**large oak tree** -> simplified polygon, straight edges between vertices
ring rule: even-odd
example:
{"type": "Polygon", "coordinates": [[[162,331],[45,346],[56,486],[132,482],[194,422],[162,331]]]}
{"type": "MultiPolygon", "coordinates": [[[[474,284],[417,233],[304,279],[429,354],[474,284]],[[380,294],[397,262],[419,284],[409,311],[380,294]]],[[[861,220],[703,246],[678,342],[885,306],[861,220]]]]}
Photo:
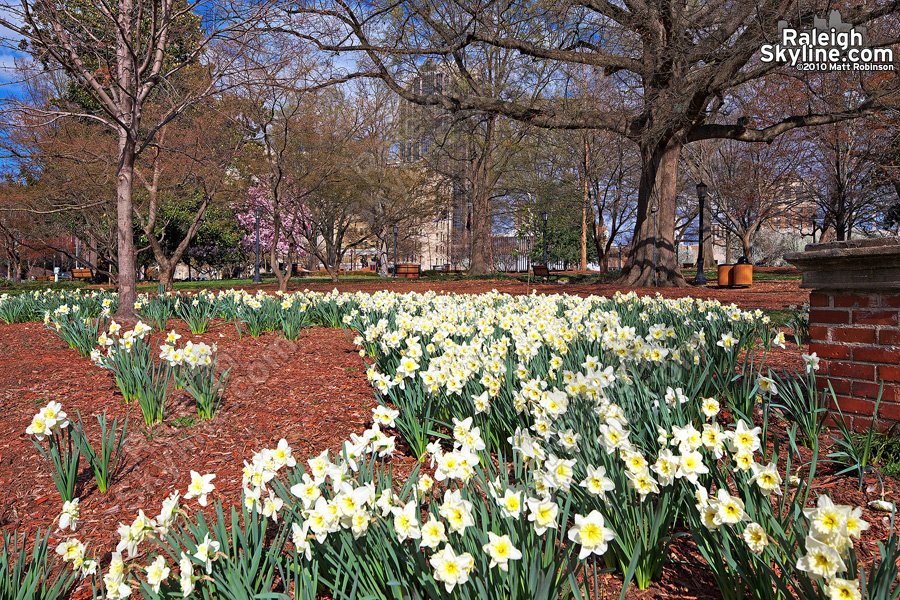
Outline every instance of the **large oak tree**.
{"type": "MultiPolygon", "coordinates": [[[[812,27],[813,17],[824,17],[832,5],[823,1],[762,0],[758,2],[650,0],[572,0],[564,3],[529,0],[381,0],[355,4],[342,0],[297,0],[290,10],[305,19],[294,33],[325,51],[359,54],[368,75],[380,78],[407,101],[454,111],[482,111],[548,128],[609,130],[637,144],[642,168],[632,250],[621,280],[628,285],[653,285],[655,247],[658,251],[658,281],[661,286],[683,285],[674,250],[678,163],[684,145],[703,139],[724,138],[749,142],[770,142],[783,133],[799,127],[828,124],[877,112],[885,96],[896,93],[896,75],[859,77],[857,100],[851,107],[815,112],[784,112],[772,118],[755,118],[745,123],[724,123],[713,118],[746,83],[787,76],[804,85],[800,72],[760,60],[760,45],[777,41],[781,19],[796,27],[812,27]],[[619,102],[585,106],[581,98],[568,92],[565,81],[539,101],[523,101],[481,84],[467,56],[483,56],[491,47],[513,50],[536,63],[583,64],[614,80],[621,93],[619,102]],[[461,85],[421,91],[405,85],[427,56],[440,63],[461,85]],[[654,227],[651,209],[658,210],[658,232],[654,227]]],[[[873,25],[869,31],[897,31],[896,27],[877,27],[879,20],[894,19],[900,9],[899,0],[884,0],[873,3],[854,2],[842,10],[844,23],[873,25]]],[[[898,40],[878,38],[869,45],[894,43],[898,40]]]]}

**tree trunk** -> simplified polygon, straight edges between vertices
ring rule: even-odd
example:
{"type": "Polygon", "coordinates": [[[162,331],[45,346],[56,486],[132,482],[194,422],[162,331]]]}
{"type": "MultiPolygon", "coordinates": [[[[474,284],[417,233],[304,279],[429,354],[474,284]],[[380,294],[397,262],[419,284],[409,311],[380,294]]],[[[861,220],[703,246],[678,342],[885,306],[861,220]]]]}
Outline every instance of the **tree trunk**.
{"type": "Polygon", "coordinates": [[[753,263],[752,250],[753,237],[750,232],[748,232],[741,237],[742,247],[743,256],[751,263],[753,263]]]}
{"type": "Polygon", "coordinates": [[[491,216],[490,201],[491,191],[488,184],[488,175],[491,168],[493,135],[495,122],[495,118],[488,118],[486,125],[483,148],[474,166],[475,170],[473,178],[473,201],[471,225],[471,261],[469,275],[486,275],[490,273],[491,263],[491,216]]]}
{"type": "Polygon", "coordinates": [[[587,212],[589,201],[589,180],[588,176],[589,156],[589,147],[586,135],[583,135],[583,149],[584,153],[583,174],[583,196],[582,209],[580,259],[580,271],[587,271],[587,212]]]}
{"type": "Polygon", "coordinates": [[[649,287],[683,287],[688,285],[681,273],[675,254],[675,217],[678,163],[684,141],[678,136],[667,141],[654,145],[641,145],[642,167],[636,221],[631,251],[618,282],[623,285],[649,287]]]}
{"type": "Polygon", "coordinates": [[[159,283],[163,284],[166,292],[169,292],[173,290],[174,279],[174,275],[176,264],[175,262],[167,260],[163,262],[156,261],[158,262],[159,276],[159,283]]]}
{"type": "Polygon", "coordinates": [[[378,254],[376,262],[377,264],[377,270],[380,277],[389,277],[386,233],[383,233],[379,238],[378,254]]]}
{"type": "Polygon", "coordinates": [[[115,318],[120,321],[129,322],[137,319],[134,309],[136,298],[136,277],[135,250],[133,234],[133,181],[135,157],[135,143],[131,135],[126,131],[119,131],[119,158],[117,178],[117,210],[118,266],[117,273],[119,302],[115,318]]]}

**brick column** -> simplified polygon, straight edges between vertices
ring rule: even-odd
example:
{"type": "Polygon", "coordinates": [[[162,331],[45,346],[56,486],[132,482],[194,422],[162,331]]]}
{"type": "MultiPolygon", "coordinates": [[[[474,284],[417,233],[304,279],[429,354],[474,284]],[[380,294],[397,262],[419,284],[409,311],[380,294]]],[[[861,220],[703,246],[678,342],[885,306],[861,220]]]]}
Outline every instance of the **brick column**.
{"type": "Polygon", "coordinates": [[[838,404],[854,429],[867,429],[872,421],[876,398],[883,383],[877,428],[883,430],[900,421],[900,238],[893,237],[807,245],[805,252],[788,254],[784,259],[801,269],[803,276],[801,287],[813,289],[810,295],[810,338],[809,351],[822,359],[817,379],[822,389],[827,389],[829,382],[835,393],[838,404]]]}

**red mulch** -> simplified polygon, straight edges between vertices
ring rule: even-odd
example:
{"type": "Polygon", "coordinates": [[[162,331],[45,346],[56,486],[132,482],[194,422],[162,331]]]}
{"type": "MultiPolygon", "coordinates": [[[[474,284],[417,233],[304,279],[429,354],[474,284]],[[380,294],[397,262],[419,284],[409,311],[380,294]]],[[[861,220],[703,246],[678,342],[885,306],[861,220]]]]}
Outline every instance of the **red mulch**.
{"type": "MultiPolygon", "coordinates": [[[[0,500],[0,527],[13,531],[50,527],[62,504],[44,461],[24,431],[35,412],[50,400],[60,401],[71,419],[79,409],[93,441],[99,433],[93,415],[106,410],[110,419],[131,414],[123,468],[107,493],[100,494],[85,463],[76,494],[81,498],[81,516],[76,535],[105,562],[118,541],[117,524],[132,522],[140,508],[152,517],[158,514],[163,499],[176,489],[184,493],[189,482],[189,470],[216,474],[214,497],[230,505],[240,496],[242,463],[263,447],[273,447],[284,436],[300,461],[327,448],[334,454],[351,432],[359,432],[370,424],[371,409],[377,403],[365,376],[365,365],[345,331],[321,328],[306,329],[296,342],[289,342],[272,333],[239,339],[232,324],[215,325],[207,334],[190,335],[182,322],[169,322],[188,340],[218,344],[220,364],[233,366],[226,402],[214,420],[184,427],[178,419],[197,415],[186,394],[170,399],[165,423],[147,430],[136,407],[125,407],[111,373],[80,357],[42,324],[0,325],[0,484],[6,492],[0,500]]],[[[493,289],[513,293],[538,292],[612,295],[614,286],[550,284],[532,285],[488,281],[443,283],[378,281],[298,286],[315,290],[372,291],[379,289],[476,293],[493,289]]],[[[645,591],[629,590],[628,598],[710,599],[720,597],[710,573],[701,568],[669,563],[661,579],[645,591]]],[[[737,303],[746,308],[778,308],[802,302],[806,296],[794,282],[767,282],[746,290],[690,289],[691,294],[737,303]]],[[[873,486],[858,493],[853,479],[832,477],[823,482],[839,502],[861,505],[881,495],[873,486]]],[[[772,366],[800,368],[799,353],[789,347],[770,356],[772,366]]],[[[672,559],[697,563],[690,540],[682,537],[673,545],[672,559]]],[[[881,515],[863,511],[881,538],[885,532],[881,515]]],[[[888,478],[887,500],[900,501],[898,481],[888,478]]],[[[621,576],[604,576],[608,594],[621,588],[621,576]]],[[[395,457],[399,473],[407,472],[413,460],[408,455],[395,457]]],[[[91,597],[87,586],[82,584],[72,598],[91,597]]],[[[685,295],[682,290],[659,290],[665,296],[685,295]]],[[[53,546],[64,538],[56,531],[50,541],[53,546]]],[[[187,508],[197,508],[196,500],[186,501],[187,508]]]]}

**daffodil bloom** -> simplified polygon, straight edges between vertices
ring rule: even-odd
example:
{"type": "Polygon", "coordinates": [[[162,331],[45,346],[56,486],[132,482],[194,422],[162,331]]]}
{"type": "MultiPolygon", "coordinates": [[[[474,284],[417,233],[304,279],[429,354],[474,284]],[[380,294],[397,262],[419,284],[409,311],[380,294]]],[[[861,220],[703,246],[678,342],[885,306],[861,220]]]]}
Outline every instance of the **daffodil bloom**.
{"type": "Polygon", "coordinates": [[[682,453],[678,458],[679,463],[676,478],[683,478],[696,485],[698,476],[709,472],[709,469],[704,462],[701,454],[697,451],[682,453]]]}
{"type": "Polygon", "coordinates": [[[422,536],[418,516],[418,506],[414,501],[410,501],[405,506],[393,508],[394,520],[393,519],[394,529],[399,541],[402,542],[408,539],[418,539],[422,536]]]}
{"type": "Polygon", "coordinates": [[[606,471],[603,466],[597,467],[588,464],[587,469],[587,477],[579,485],[587,489],[588,493],[594,496],[605,497],[605,492],[615,490],[615,484],[606,475],[606,471]]]}
{"type": "Polygon", "coordinates": [[[503,496],[497,498],[497,503],[499,506],[504,517],[511,518],[518,518],[523,507],[522,504],[522,492],[510,489],[506,489],[503,496]]]}
{"type": "Polygon", "coordinates": [[[308,523],[304,523],[302,527],[297,523],[295,521],[292,525],[292,539],[298,554],[304,555],[307,561],[312,559],[312,550],[308,538],[308,523]]]}
{"type": "Polygon", "coordinates": [[[276,523],[278,519],[278,511],[280,511],[284,503],[282,499],[275,495],[273,493],[271,489],[269,489],[267,498],[263,502],[262,513],[265,517],[270,518],[276,523]]]}
{"type": "Polygon", "coordinates": [[[805,364],[806,372],[810,373],[819,369],[819,365],[820,359],[814,351],[813,353],[809,354],[801,354],[801,357],[805,364]]]}
{"type": "Polygon", "coordinates": [[[193,564],[189,556],[182,551],[179,562],[179,582],[182,592],[183,597],[187,598],[192,593],[194,588],[193,571],[193,564]]]}
{"type": "Polygon", "coordinates": [[[869,523],[861,519],[862,511],[862,507],[856,507],[851,510],[847,516],[847,528],[849,536],[858,539],[860,538],[862,531],[869,529],[869,523]]]}
{"type": "Polygon", "coordinates": [[[76,531],[77,522],[79,518],[79,499],[76,498],[71,501],[64,502],[63,508],[59,518],[59,526],[60,530],[64,530],[70,526],[72,531],[76,531]]]}
{"type": "Polygon", "coordinates": [[[827,583],[824,591],[829,600],[861,600],[861,593],[858,579],[854,580],[847,580],[835,577],[827,583]]]}
{"type": "Polygon", "coordinates": [[[750,482],[755,482],[764,494],[768,495],[774,491],[777,495],[781,495],[781,487],[782,479],[778,472],[775,464],[771,462],[765,467],[755,463],[750,467],[753,473],[750,482]]]}
{"type": "Polygon", "coordinates": [[[470,573],[474,570],[474,559],[468,552],[457,556],[449,544],[433,555],[429,561],[433,569],[433,577],[444,584],[447,593],[451,593],[456,585],[467,583],[470,573]]]}
{"type": "Polygon", "coordinates": [[[184,497],[186,499],[197,498],[200,505],[205,507],[207,504],[207,497],[216,487],[210,482],[217,476],[214,474],[209,474],[201,475],[195,471],[191,470],[191,483],[189,484],[187,492],[184,497]]]}
{"type": "Polygon", "coordinates": [[[680,462],[668,448],[664,448],[660,451],[655,463],[649,468],[655,473],[659,483],[664,486],[671,485],[674,481],[677,475],[680,462]]]}
{"type": "Polygon", "coordinates": [[[834,505],[828,496],[823,495],[818,498],[816,509],[804,509],[804,514],[810,522],[810,527],[813,535],[820,540],[830,543],[839,537],[849,537],[849,533],[847,523],[850,512],[849,507],[834,505]]]}
{"type": "Polygon", "coordinates": [[[720,409],[719,402],[713,397],[703,399],[701,405],[701,409],[704,415],[709,419],[714,418],[718,413],[720,409]]]}
{"type": "Polygon", "coordinates": [[[760,445],[760,441],[759,436],[762,429],[758,427],[750,429],[743,419],[738,421],[735,431],[729,433],[729,448],[732,453],[752,453],[759,449],[760,445]]]}
{"type": "Polygon", "coordinates": [[[811,536],[806,537],[806,548],[807,554],[799,558],[796,565],[799,570],[807,572],[812,579],[831,578],[837,573],[846,570],[846,565],[837,551],[829,545],[818,540],[811,536]]]}
{"type": "Polygon", "coordinates": [[[768,544],[768,537],[762,526],[755,522],[751,522],[746,526],[742,535],[743,538],[752,552],[757,555],[761,554],[768,544]]]}
{"type": "Polygon", "coordinates": [[[527,501],[529,511],[528,520],[534,523],[534,527],[536,535],[542,535],[548,528],[552,528],[556,529],[558,526],[556,520],[559,510],[558,505],[548,498],[542,500],[530,498],[527,501]]]}
{"type": "Polygon", "coordinates": [[[212,563],[216,558],[216,556],[220,548],[220,543],[217,541],[208,539],[210,534],[206,533],[203,540],[197,547],[197,550],[193,556],[205,564],[207,574],[211,574],[212,570],[212,563]]]}
{"type": "Polygon", "coordinates": [[[492,532],[488,532],[489,542],[482,547],[483,551],[489,555],[491,559],[489,568],[497,566],[503,571],[508,571],[508,562],[511,560],[518,560],[522,558],[522,553],[514,547],[508,535],[499,536],[492,532]]]}
{"type": "Polygon", "coordinates": [[[642,501],[651,493],[659,493],[658,483],[651,475],[649,469],[646,469],[638,473],[626,472],[627,484],[629,488],[634,489],[641,497],[642,501]]]}
{"type": "Polygon", "coordinates": [[[447,520],[450,532],[461,533],[468,527],[474,525],[474,519],[472,515],[473,504],[470,501],[463,499],[459,490],[448,490],[445,494],[443,502],[439,509],[439,514],[447,520]]]}
{"type": "Polygon", "coordinates": [[[594,510],[587,517],[576,514],[574,518],[574,526],[568,531],[568,538],[572,541],[581,545],[581,549],[579,553],[579,559],[583,560],[592,554],[602,555],[607,551],[608,542],[615,537],[615,532],[605,526],[604,519],[598,511],[594,510]]]}
{"type": "Polygon", "coordinates": [[[119,552],[114,552],[107,573],[103,578],[103,582],[106,588],[106,598],[112,600],[121,600],[130,596],[132,591],[130,587],[124,582],[124,563],[119,552]]]}
{"type": "Polygon", "coordinates": [[[757,386],[761,392],[773,395],[777,395],[778,393],[777,388],[773,379],[760,375],[757,380],[757,386]]]}
{"type": "Polygon", "coordinates": [[[173,525],[178,507],[179,493],[176,491],[163,501],[160,515],[156,519],[157,531],[161,539],[165,538],[169,528],[173,525]]]}
{"type": "Polygon", "coordinates": [[[66,562],[72,561],[80,565],[83,559],[85,550],[85,545],[76,538],[69,538],[69,539],[59,544],[56,548],[57,554],[61,556],[63,561],[66,562]]]}
{"type": "Polygon", "coordinates": [[[738,497],[730,495],[726,489],[719,489],[716,498],[715,502],[711,501],[710,505],[716,507],[716,513],[713,520],[720,526],[724,524],[733,525],[747,519],[747,516],[744,510],[744,504],[738,497]]]}
{"type": "Polygon", "coordinates": [[[721,339],[717,342],[717,346],[721,347],[727,352],[731,352],[737,341],[737,339],[729,332],[721,335],[721,339]]]}
{"type": "Polygon", "coordinates": [[[146,576],[147,582],[151,587],[155,593],[159,593],[162,582],[168,578],[170,570],[166,565],[164,557],[158,555],[155,560],[146,568],[146,576]]]}

